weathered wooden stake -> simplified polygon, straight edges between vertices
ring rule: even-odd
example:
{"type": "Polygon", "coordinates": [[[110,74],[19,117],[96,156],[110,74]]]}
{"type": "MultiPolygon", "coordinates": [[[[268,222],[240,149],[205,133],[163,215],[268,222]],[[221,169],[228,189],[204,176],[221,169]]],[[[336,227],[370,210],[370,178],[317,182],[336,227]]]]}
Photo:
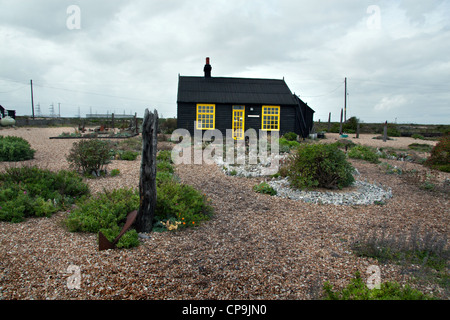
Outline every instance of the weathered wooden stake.
{"type": "Polygon", "coordinates": [[[356,137],[358,140],[360,133],[360,124],[358,121],[356,131],[356,137]]]}
{"type": "Polygon", "coordinates": [[[140,205],[136,221],[136,231],[147,233],[152,231],[154,213],[155,213],[157,193],[156,188],[156,166],[157,138],[158,114],[156,110],[152,114],[146,109],[143,121],[143,127],[142,131],[143,145],[141,164],[139,189],[140,195],[140,205]]]}
{"type": "Polygon", "coordinates": [[[384,125],[383,140],[385,143],[387,140],[387,120],[384,125]]]}
{"type": "Polygon", "coordinates": [[[328,122],[328,132],[330,132],[331,128],[331,112],[329,113],[328,122]]]}

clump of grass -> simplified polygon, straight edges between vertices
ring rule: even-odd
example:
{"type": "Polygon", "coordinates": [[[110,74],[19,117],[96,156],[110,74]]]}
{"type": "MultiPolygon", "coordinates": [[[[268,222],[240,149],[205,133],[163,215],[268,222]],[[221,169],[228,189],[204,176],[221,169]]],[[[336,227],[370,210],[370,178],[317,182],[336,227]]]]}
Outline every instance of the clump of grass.
{"type": "Polygon", "coordinates": [[[360,273],[356,272],[355,276],[345,288],[341,290],[334,291],[332,285],[326,281],[323,287],[324,297],[325,300],[433,300],[433,297],[425,294],[418,290],[412,288],[408,285],[402,286],[396,282],[389,282],[381,283],[379,288],[369,289],[368,287],[361,277],[360,273]]]}
{"type": "Polygon", "coordinates": [[[413,143],[408,146],[408,148],[419,152],[430,153],[432,152],[433,146],[428,144],[413,143]]]}
{"type": "Polygon", "coordinates": [[[360,145],[358,145],[351,148],[348,153],[349,158],[358,159],[364,160],[376,164],[380,162],[379,160],[379,156],[376,152],[376,149],[375,149],[371,147],[360,145]]]}
{"type": "Polygon", "coordinates": [[[427,232],[424,236],[420,237],[417,226],[411,230],[410,235],[397,233],[393,234],[388,234],[384,228],[380,232],[375,231],[370,234],[366,232],[361,233],[357,241],[353,242],[352,248],[357,255],[375,258],[382,262],[390,261],[399,262],[407,262],[427,266],[439,271],[444,270],[447,266],[448,260],[450,256],[450,252],[447,245],[447,236],[431,232],[427,232]]]}
{"type": "Polygon", "coordinates": [[[253,189],[255,192],[259,193],[268,194],[272,196],[273,196],[277,194],[277,191],[266,182],[263,182],[259,184],[254,186],[253,189]]]}

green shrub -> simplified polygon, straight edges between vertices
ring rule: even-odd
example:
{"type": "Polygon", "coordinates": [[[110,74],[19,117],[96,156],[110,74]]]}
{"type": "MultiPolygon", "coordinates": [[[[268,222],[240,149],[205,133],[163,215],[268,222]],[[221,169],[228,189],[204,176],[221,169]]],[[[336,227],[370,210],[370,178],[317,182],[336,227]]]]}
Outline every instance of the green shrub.
{"type": "Polygon", "coordinates": [[[53,172],[35,167],[23,167],[21,168],[10,168],[0,175],[0,220],[12,222],[20,222],[29,217],[39,217],[50,216],[54,213],[66,208],[75,202],[75,200],[89,194],[89,188],[76,173],[68,171],[53,172]]]}
{"type": "Polygon", "coordinates": [[[171,151],[169,150],[161,150],[163,151],[159,151],[156,157],[157,162],[158,161],[162,161],[166,162],[173,163],[172,158],[171,151]]]}
{"type": "Polygon", "coordinates": [[[22,138],[13,136],[0,136],[0,162],[5,161],[9,162],[16,161],[22,161],[29,160],[34,158],[35,150],[31,149],[29,142],[22,138]]]}
{"type": "Polygon", "coordinates": [[[348,157],[354,159],[360,159],[373,163],[379,163],[379,157],[376,152],[375,149],[370,147],[361,145],[359,145],[352,147],[348,152],[348,157]]]}
{"type": "Polygon", "coordinates": [[[118,169],[115,169],[111,170],[111,176],[114,177],[119,175],[120,174],[120,170],[118,169]]]}
{"type": "Polygon", "coordinates": [[[299,146],[300,144],[300,143],[294,140],[292,141],[285,138],[280,138],[279,141],[279,149],[281,153],[288,153],[294,148],[299,146]]]}
{"type": "Polygon", "coordinates": [[[339,149],[335,144],[302,144],[291,157],[286,175],[292,186],[299,189],[308,189],[316,187],[330,188],[331,189],[336,188],[340,189],[351,185],[354,181],[353,173],[354,169],[347,160],[344,152],[339,149]]]}
{"type": "Polygon", "coordinates": [[[213,208],[211,207],[208,199],[197,190],[191,186],[179,183],[172,179],[158,185],[157,186],[158,195],[155,216],[155,221],[165,221],[172,218],[183,223],[179,226],[182,228],[191,227],[199,225],[203,221],[209,220],[213,212],[213,208]]]}
{"type": "Polygon", "coordinates": [[[277,191],[266,182],[262,182],[262,183],[253,187],[253,190],[258,193],[268,194],[272,196],[276,195],[277,193],[277,191]]]}
{"type": "Polygon", "coordinates": [[[125,151],[120,154],[120,158],[121,160],[132,161],[136,160],[136,159],[139,154],[138,152],[130,151],[125,151]]]}
{"type": "Polygon", "coordinates": [[[346,287],[340,291],[333,291],[333,287],[329,282],[325,282],[323,288],[325,300],[429,300],[433,299],[432,297],[424,294],[416,289],[412,289],[409,285],[402,286],[395,282],[389,282],[381,283],[379,288],[369,289],[366,283],[362,279],[359,272],[357,272],[354,277],[346,287]]]}
{"type": "Polygon", "coordinates": [[[70,163],[71,167],[81,171],[84,174],[89,174],[93,172],[97,175],[100,175],[101,172],[104,172],[104,168],[110,161],[111,156],[110,151],[110,142],[97,139],[86,139],[79,142],[75,142],[66,160],[70,163]]]}
{"type": "Polygon", "coordinates": [[[445,172],[450,172],[450,135],[445,135],[447,136],[442,137],[436,146],[432,149],[430,157],[424,162],[424,165],[429,167],[435,169],[445,172]]]}
{"type": "Polygon", "coordinates": [[[174,169],[172,165],[169,162],[163,161],[159,162],[158,162],[156,166],[157,166],[157,173],[158,171],[163,172],[174,173],[174,169]]]}
{"type": "Polygon", "coordinates": [[[420,152],[430,153],[432,150],[433,148],[434,147],[428,144],[412,143],[414,144],[411,144],[407,147],[410,149],[420,152]]]}
{"type": "Polygon", "coordinates": [[[283,135],[283,138],[289,141],[296,141],[298,136],[296,133],[292,132],[288,132],[283,135]]]}
{"type": "Polygon", "coordinates": [[[414,134],[413,133],[412,138],[416,139],[420,139],[423,140],[424,138],[424,136],[419,134],[414,134]]]}
{"type": "Polygon", "coordinates": [[[401,135],[401,134],[396,125],[392,124],[388,124],[387,135],[390,137],[400,137],[401,135]]]}
{"type": "Polygon", "coordinates": [[[96,233],[102,229],[113,228],[117,226],[121,226],[125,221],[128,213],[139,209],[140,198],[137,190],[123,188],[110,191],[105,191],[93,197],[91,197],[77,203],[77,208],[70,212],[66,220],[66,225],[71,232],[91,232],[96,233]]]}
{"type": "MultiPolygon", "coordinates": [[[[123,248],[130,248],[139,246],[139,239],[137,231],[135,229],[131,229],[124,233],[123,235],[119,240],[116,245],[116,247],[120,249],[123,248]]],[[[105,237],[111,242],[113,242],[119,234],[121,230],[122,229],[118,226],[113,226],[115,227],[100,229],[100,230],[105,237]]]]}

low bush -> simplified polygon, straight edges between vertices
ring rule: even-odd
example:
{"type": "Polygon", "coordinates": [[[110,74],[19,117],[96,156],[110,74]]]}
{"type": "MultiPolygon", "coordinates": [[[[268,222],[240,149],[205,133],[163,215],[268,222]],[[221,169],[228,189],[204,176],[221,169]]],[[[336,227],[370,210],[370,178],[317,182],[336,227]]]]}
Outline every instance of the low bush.
{"type": "Polygon", "coordinates": [[[263,183],[254,186],[253,189],[255,192],[259,193],[268,194],[272,196],[276,195],[277,193],[277,191],[266,182],[261,182],[263,183]]]}
{"type": "MultiPolygon", "coordinates": [[[[135,229],[131,229],[126,232],[123,235],[119,240],[116,245],[116,247],[120,249],[123,248],[130,248],[139,246],[139,239],[137,231],[135,229]]],[[[111,242],[113,242],[119,234],[121,230],[120,226],[115,226],[110,228],[104,229],[100,229],[100,230],[105,237],[111,242]]]]}
{"type": "Polygon", "coordinates": [[[357,145],[353,147],[348,151],[348,157],[354,159],[359,159],[367,161],[375,164],[380,163],[379,157],[374,148],[366,146],[361,145],[357,145]]]}
{"type": "Polygon", "coordinates": [[[58,211],[63,210],[71,205],[78,199],[89,194],[89,188],[76,173],[68,171],[53,172],[35,167],[23,167],[21,168],[10,168],[0,175],[0,220],[12,222],[20,222],[29,217],[38,217],[49,216],[58,211]]]}
{"type": "Polygon", "coordinates": [[[335,144],[302,144],[296,150],[289,162],[289,166],[285,172],[290,183],[294,188],[303,189],[309,189],[317,187],[329,188],[330,189],[337,188],[341,189],[351,185],[354,181],[353,173],[354,169],[347,160],[344,152],[339,149],[335,144]]]}
{"type": "Polygon", "coordinates": [[[352,250],[359,256],[374,258],[383,263],[390,261],[398,263],[408,263],[431,268],[437,271],[442,271],[446,269],[450,255],[447,244],[448,243],[446,235],[442,235],[434,232],[428,232],[423,236],[419,235],[417,225],[411,231],[409,235],[400,233],[390,234],[384,230],[376,231],[371,233],[361,232],[358,237],[352,244],[352,250]]]}
{"type": "Polygon", "coordinates": [[[300,144],[300,143],[294,140],[288,140],[285,138],[280,138],[279,141],[279,149],[281,153],[288,153],[293,149],[299,146],[300,144]]]}
{"type": "Polygon", "coordinates": [[[289,141],[296,141],[298,136],[296,133],[292,132],[288,132],[283,135],[283,138],[289,141]]]}
{"type": "Polygon", "coordinates": [[[22,138],[13,136],[0,136],[0,162],[5,161],[5,162],[22,161],[29,160],[34,158],[35,150],[32,149],[29,142],[22,138]]]}
{"type": "Polygon", "coordinates": [[[172,158],[171,151],[167,150],[162,150],[160,151],[159,151],[156,157],[156,159],[158,162],[163,161],[170,163],[173,163],[172,158]]]}
{"type": "Polygon", "coordinates": [[[428,144],[412,143],[414,144],[411,144],[407,147],[410,149],[420,152],[430,153],[432,150],[433,148],[434,147],[428,144]]]}
{"type": "Polygon", "coordinates": [[[99,176],[101,172],[104,172],[105,166],[110,163],[111,154],[110,153],[110,142],[98,139],[86,139],[79,142],[75,142],[66,160],[70,163],[71,167],[85,174],[95,173],[95,175],[99,176]]]}
{"type": "Polygon", "coordinates": [[[91,197],[77,203],[77,208],[70,212],[66,220],[66,225],[71,232],[89,232],[96,233],[102,229],[114,228],[125,223],[128,213],[139,209],[140,198],[137,190],[123,188],[110,191],[105,191],[93,197],[91,197]]]}
{"type": "Polygon", "coordinates": [[[432,149],[430,157],[424,162],[424,165],[429,167],[435,169],[445,172],[450,172],[450,134],[441,138],[437,145],[432,149]]]}
{"type": "Polygon", "coordinates": [[[169,220],[179,221],[181,223],[179,227],[181,229],[188,227],[194,227],[200,224],[201,222],[209,220],[213,213],[213,209],[210,205],[210,201],[196,189],[188,185],[179,183],[173,179],[167,180],[157,186],[158,195],[155,216],[156,225],[160,222],[164,223],[169,220]]]}
{"type": "Polygon", "coordinates": [[[130,151],[125,151],[120,154],[120,158],[121,160],[132,161],[136,160],[136,159],[139,154],[138,152],[130,151]]]}
{"type": "Polygon", "coordinates": [[[425,140],[423,139],[425,139],[424,136],[416,133],[417,134],[414,134],[413,133],[412,138],[417,139],[425,140]]]}
{"type": "Polygon", "coordinates": [[[333,291],[333,286],[328,281],[323,285],[324,297],[325,300],[433,300],[433,297],[425,294],[418,290],[412,288],[408,285],[402,286],[396,282],[389,282],[381,283],[379,289],[375,288],[369,289],[366,283],[362,279],[360,273],[356,272],[355,276],[345,288],[339,291],[333,291]]]}
{"type": "Polygon", "coordinates": [[[157,166],[157,171],[162,172],[174,173],[174,169],[172,165],[169,162],[165,161],[160,161],[162,162],[158,162],[156,166],[157,166]]]}

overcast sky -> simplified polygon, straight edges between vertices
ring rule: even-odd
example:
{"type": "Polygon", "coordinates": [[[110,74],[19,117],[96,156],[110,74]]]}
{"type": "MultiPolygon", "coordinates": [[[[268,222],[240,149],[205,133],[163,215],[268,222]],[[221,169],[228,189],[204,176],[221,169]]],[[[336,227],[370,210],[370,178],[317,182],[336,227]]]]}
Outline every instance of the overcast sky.
{"type": "Polygon", "coordinates": [[[143,115],[145,108],[156,109],[164,117],[176,117],[178,75],[202,76],[206,56],[211,58],[212,76],[284,79],[291,90],[316,111],[315,120],[327,121],[331,111],[333,121],[339,121],[340,111],[344,106],[344,79],[348,78],[347,117],[356,116],[364,122],[385,122],[439,124],[450,124],[450,1],[430,0],[395,1],[363,0],[318,1],[278,0],[141,0],[133,1],[111,0],[107,1],[45,0],[0,0],[0,104],[7,109],[17,110],[18,115],[31,115],[30,79],[33,80],[34,102],[43,114],[50,114],[51,104],[61,116],[84,116],[88,113],[122,113],[143,115]]]}

